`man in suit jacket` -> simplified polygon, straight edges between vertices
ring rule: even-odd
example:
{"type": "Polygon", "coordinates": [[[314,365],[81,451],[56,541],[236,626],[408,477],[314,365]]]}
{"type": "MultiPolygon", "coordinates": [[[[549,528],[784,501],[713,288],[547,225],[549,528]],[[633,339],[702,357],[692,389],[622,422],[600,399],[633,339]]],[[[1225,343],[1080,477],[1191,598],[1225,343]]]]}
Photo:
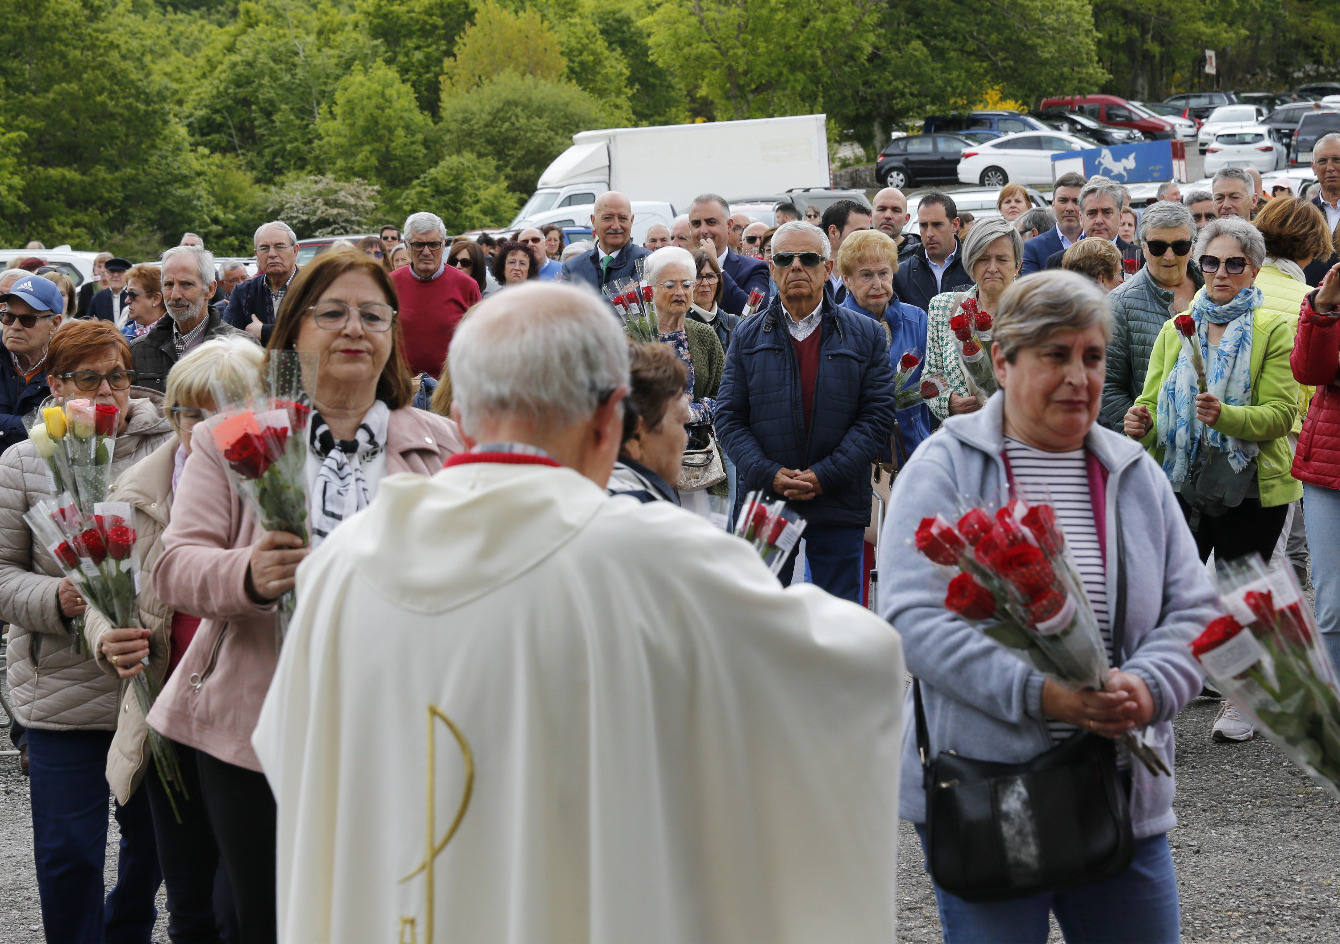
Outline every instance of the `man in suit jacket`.
{"type": "Polygon", "coordinates": [[[703,194],[693,200],[689,214],[690,238],[689,251],[704,251],[715,255],[722,270],[722,290],[720,304],[725,311],[735,314],[743,312],[752,291],[759,291],[767,300],[769,278],[767,264],[762,261],[736,253],[729,248],[730,209],[725,199],[717,194],[703,194]]]}
{"type": "MultiPolygon", "coordinates": [[[[1314,144],[1312,167],[1320,186],[1318,193],[1311,202],[1321,210],[1326,217],[1328,229],[1334,233],[1340,222],[1340,134],[1332,132],[1324,135],[1314,144]]],[[[1304,270],[1307,283],[1313,286],[1319,285],[1326,272],[1340,261],[1340,255],[1333,253],[1329,258],[1313,260],[1304,270]]]]}
{"type": "MultiPolygon", "coordinates": [[[[1118,235],[1123,194],[1121,186],[1111,179],[1096,175],[1086,183],[1079,194],[1079,204],[1084,237],[1104,238],[1114,243],[1122,253],[1123,261],[1130,259],[1141,260],[1141,254],[1136,246],[1121,239],[1118,235]]],[[[1049,269],[1060,268],[1065,250],[1058,250],[1047,258],[1045,268],[1049,269]]]]}
{"type": "Polygon", "coordinates": [[[92,300],[95,294],[108,287],[106,276],[105,263],[112,258],[112,254],[108,252],[100,252],[94,257],[93,270],[93,278],[84,282],[80,287],[77,296],[75,317],[80,319],[87,318],[92,316],[91,310],[92,300]]]}
{"type": "Polygon", "coordinates": [[[894,282],[898,297],[903,302],[926,311],[933,296],[943,292],[968,290],[974,283],[960,261],[959,220],[956,204],[948,194],[938,191],[930,191],[922,195],[917,210],[921,242],[920,246],[900,261],[894,282]]]}
{"type": "Polygon", "coordinates": [[[585,283],[603,295],[606,287],[626,279],[636,278],[635,261],[650,254],[647,250],[635,245],[631,240],[634,216],[628,196],[616,191],[607,191],[596,199],[591,217],[594,245],[592,251],[569,259],[562,264],[560,281],[585,283]]]}
{"type": "MultiPolygon", "coordinates": [[[[861,203],[850,199],[840,199],[829,205],[823,212],[820,225],[830,242],[833,259],[836,259],[838,251],[848,235],[859,230],[872,228],[872,215],[869,208],[861,203]]],[[[835,271],[829,278],[829,282],[835,302],[841,304],[847,297],[847,289],[840,276],[835,271]]]]}
{"type": "Polygon", "coordinates": [[[126,283],[126,274],[133,264],[121,257],[111,257],[105,264],[108,287],[94,294],[90,303],[89,310],[90,317],[111,322],[119,329],[123,326],[128,315],[123,291],[126,283]]]}
{"type": "Polygon", "coordinates": [[[1080,238],[1083,226],[1080,213],[1079,196],[1087,181],[1079,173],[1069,172],[1057,179],[1053,193],[1053,208],[1057,221],[1054,228],[1027,241],[1020,275],[1025,275],[1045,269],[1051,256],[1068,248],[1071,243],[1080,238]]]}

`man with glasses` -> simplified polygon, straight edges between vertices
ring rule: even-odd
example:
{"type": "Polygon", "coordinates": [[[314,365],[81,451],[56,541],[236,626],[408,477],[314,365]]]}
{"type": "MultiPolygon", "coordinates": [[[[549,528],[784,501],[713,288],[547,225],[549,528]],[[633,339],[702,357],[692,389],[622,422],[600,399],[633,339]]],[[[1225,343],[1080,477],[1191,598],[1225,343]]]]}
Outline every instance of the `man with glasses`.
{"type": "Polygon", "coordinates": [[[107,287],[94,294],[89,309],[90,317],[111,322],[120,330],[124,326],[128,313],[123,292],[126,284],[126,274],[132,266],[129,260],[119,257],[112,257],[105,262],[104,267],[106,274],[107,287]]]}
{"type": "Polygon", "coordinates": [[[608,191],[596,198],[591,218],[594,246],[591,251],[570,259],[562,264],[561,280],[567,282],[580,282],[589,285],[602,294],[607,286],[635,277],[636,261],[649,255],[648,251],[632,242],[632,227],[634,216],[629,199],[622,192],[608,191]]]}
{"type": "Polygon", "coordinates": [[[465,313],[481,299],[480,288],[473,277],[454,265],[447,265],[444,260],[447,242],[445,225],[439,217],[429,212],[415,212],[406,219],[403,229],[411,263],[390,274],[397,293],[406,360],[414,373],[438,378],[443,368],[456,327],[465,313]]]}
{"type": "MultiPolygon", "coordinates": [[[[1121,238],[1118,232],[1123,203],[1126,197],[1126,189],[1109,178],[1100,175],[1096,175],[1087,181],[1081,190],[1078,199],[1083,230],[1081,238],[1101,238],[1113,243],[1122,255],[1124,269],[1131,270],[1138,268],[1141,260],[1139,250],[1136,245],[1121,238]]],[[[1059,250],[1047,259],[1044,269],[1061,269],[1065,251],[1059,250]]]]}
{"type": "Polygon", "coordinates": [[[548,258],[546,247],[546,236],[539,228],[528,228],[520,231],[516,236],[516,240],[524,245],[532,254],[538,272],[537,279],[544,281],[556,281],[561,273],[562,265],[559,261],[548,258]]]}
{"type": "Polygon", "coordinates": [[[740,253],[751,258],[762,259],[761,244],[763,236],[769,228],[766,223],[755,221],[746,226],[741,236],[740,253]]]}
{"type": "Polygon", "coordinates": [[[195,246],[178,246],[166,250],[161,257],[161,290],[167,314],[148,332],[130,343],[137,385],[165,393],[168,372],[185,353],[213,337],[248,334],[223,321],[223,316],[209,304],[215,289],[214,260],[210,252],[195,246]]]}
{"type": "Polygon", "coordinates": [[[671,234],[669,228],[663,224],[657,223],[648,228],[642,247],[653,253],[657,249],[671,245],[671,234]]]}
{"type": "Polygon", "coordinates": [[[25,418],[39,407],[49,392],[43,367],[51,338],[61,323],[64,299],[56,284],[40,276],[26,275],[18,280],[0,299],[0,323],[3,327],[3,342],[8,354],[8,364],[0,369],[0,452],[27,438],[25,418]]]}
{"type": "Polygon", "coordinates": [[[263,344],[267,343],[273,330],[276,312],[298,271],[296,237],[292,229],[283,221],[275,220],[264,224],[255,231],[254,240],[258,270],[257,275],[237,286],[229,299],[225,321],[233,327],[244,331],[263,344]]]}
{"type": "Polygon", "coordinates": [[[1209,191],[1201,190],[1195,190],[1186,194],[1183,199],[1184,204],[1191,213],[1197,232],[1217,216],[1212,195],[1209,191]]]}
{"type": "MultiPolygon", "coordinates": [[[[1340,133],[1330,132],[1318,139],[1313,149],[1312,169],[1317,178],[1319,190],[1311,202],[1325,214],[1328,228],[1333,234],[1340,223],[1340,133]]],[[[1304,269],[1305,281],[1312,286],[1319,285],[1326,272],[1340,261],[1340,255],[1333,253],[1329,257],[1312,260],[1304,269]]]]}
{"type": "Polygon", "coordinates": [[[729,243],[730,215],[729,206],[724,198],[715,194],[702,194],[691,203],[689,217],[691,251],[706,251],[715,256],[722,271],[722,294],[720,302],[727,311],[738,313],[744,310],[751,292],[758,291],[767,296],[768,268],[766,263],[731,250],[729,243]]]}
{"type": "Polygon", "coordinates": [[[789,502],[806,520],[806,559],[813,582],[834,595],[859,603],[862,595],[864,531],[872,508],[871,466],[888,449],[895,416],[894,377],[882,325],[870,317],[837,305],[825,288],[833,266],[830,242],[818,226],[794,221],[780,227],[772,238],[771,274],[779,295],[763,312],[740,322],[730,346],[717,403],[716,427],[720,440],[738,468],[738,493],[741,497],[756,489],[789,502]]]}

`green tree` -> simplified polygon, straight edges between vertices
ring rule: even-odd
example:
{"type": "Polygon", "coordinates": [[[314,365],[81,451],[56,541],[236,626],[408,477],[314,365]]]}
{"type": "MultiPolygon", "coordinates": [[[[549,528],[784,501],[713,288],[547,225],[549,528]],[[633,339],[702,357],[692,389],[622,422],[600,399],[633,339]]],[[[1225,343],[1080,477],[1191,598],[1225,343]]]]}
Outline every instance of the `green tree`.
{"type": "Polygon", "coordinates": [[[283,219],[302,238],[320,236],[333,236],[363,232],[373,225],[380,198],[379,188],[360,180],[338,180],[325,174],[295,178],[270,190],[264,201],[266,219],[283,219]]]}
{"type": "Polygon", "coordinates": [[[558,81],[563,78],[567,67],[558,39],[537,10],[527,9],[516,12],[505,8],[492,0],[481,0],[474,21],[461,35],[454,56],[448,59],[442,69],[442,94],[444,98],[469,92],[501,73],[508,72],[548,81],[558,81]],[[517,49],[525,49],[525,55],[519,57],[517,49]]]}
{"type": "Polygon", "coordinates": [[[684,121],[688,115],[686,94],[674,75],[653,57],[647,34],[637,23],[645,10],[641,0],[624,0],[621,7],[616,0],[603,7],[596,24],[607,46],[621,55],[627,65],[626,98],[635,124],[669,124],[684,121]]]}
{"type": "Polygon", "coordinates": [[[483,158],[492,159],[509,191],[526,196],[533,190],[537,178],[550,161],[570,145],[572,135],[579,131],[610,126],[610,114],[604,103],[571,84],[522,77],[508,71],[470,93],[444,98],[442,106],[442,127],[447,139],[483,158]]]}
{"type": "Polygon", "coordinates": [[[325,110],[317,123],[318,145],[322,167],[340,179],[361,178],[375,182],[385,189],[402,188],[422,172],[434,133],[432,121],[421,112],[412,92],[389,66],[379,62],[366,71],[359,64],[341,80],[335,92],[333,105],[325,110]]]}
{"type": "Polygon", "coordinates": [[[361,32],[379,42],[386,51],[386,60],[414,91],[421,109],[435,118],[438,114],[443,63],[454,54],[459,35],[473,22],[475,11],[474,0],[455,0],[446,4],[439,0],[354,0],[354,12],[361,32]]]}
{"type": "Polygon", "coordinates": [[[507,189],[493,161],[467,152],[449,155],[419,176],[401,196],[394,215],[401,218],[419,210],[427,210],[438,214],[452,233],[475,229],[505,226],[514,216],[521,205],[521,198],[507,189]]]}

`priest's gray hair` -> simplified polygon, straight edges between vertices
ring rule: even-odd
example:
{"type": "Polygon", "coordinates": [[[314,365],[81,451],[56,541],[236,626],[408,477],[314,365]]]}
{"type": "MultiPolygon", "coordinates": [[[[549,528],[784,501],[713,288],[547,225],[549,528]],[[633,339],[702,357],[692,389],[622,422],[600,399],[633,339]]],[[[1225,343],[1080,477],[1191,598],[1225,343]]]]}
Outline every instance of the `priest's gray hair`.
{"type": "Polygon", "coordinates": [[[445,225],[441,218],[431,212],[421,211],[410,214],[405,221],[402,232],[407,242],[411,233],[436,233],[445,242],[447,233],[445,225]]]}
{"type": "Polygon", "coordinates": [[[993,324],[993,341],[1012,364],[1021,348],[1040,346],[1058,332],[1085,330],[1095,325],[1100,326],[1106,343],[1110,342],[1112,334],[1112,315],[1106,296],[1093,280],[1069,270],[1047,270],[1015,280],[1002,294],[993,324]]]}
{"type": "Polygon", "coordinates": [[[216,280],[215,264],[213,254],[199,246],[179,246],[166,249],[161,256],[160,265],[165,267],[169,261],[178,257],[190,256],[192,262],[197,268],[200,278],[202,288],[209,288],[216,280]]]}
{"type": "Polygon", "coordinates": [[[667,268],[674,265],[680,265],[689,271],[688,279],[696,278],[697,273],[695,268],[693,255],[686,249],[676,246],[665,246],[652,252],[646,259],[644,263],[644,276],[647,283],[653,285],[660,281],[661,273],[667,268]]]}
{"type": "Polygon", "coordinates": [[[817,236],[820,240],[822,256],[826,261],[832,258],[831,242],[823,229],[816,225],[802,220],[784,222],[774,233],[772,239],[774,247],[780,237],[792,231],[797,231],[817,236]]]}
{"type": "Polygon", "coordinates": [[[454,401],[464,433],[477,440],[488,423],[511,417],[523,419],[537,428],[564,428],[587,420],[613,391],[629,384],[628,340],[607,304],[592,291],[571,285],[529,282],[489,296],[461,322],[452,339],[448,361],[454,401]]]}
{"type": "Polygon", "coordinates": [[[1238,217],[1221,217],[1207,223],[1197,234],[1194,250],[1194,258],[1198,259],[1207,251],[1209,243],[1220,236],[1227,236],[1235,239],[1251,265],[1255,268],[1260,268],[1267,253],[1264,238],[1258,229],[1250,223],[1238,217]]]}

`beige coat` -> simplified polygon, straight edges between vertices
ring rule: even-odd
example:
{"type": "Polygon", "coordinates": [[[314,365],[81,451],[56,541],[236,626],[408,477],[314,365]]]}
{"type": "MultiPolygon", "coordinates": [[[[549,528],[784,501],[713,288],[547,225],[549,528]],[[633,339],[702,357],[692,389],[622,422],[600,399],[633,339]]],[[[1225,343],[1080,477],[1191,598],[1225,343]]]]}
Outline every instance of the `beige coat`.
{"type": "MultiPolygon", "coordinates": [[[[162,535],[168,521],[173,498],[171,482],[179,439],[173,436],[119,477],[109,492],[109,500],[127,501],[132,505],[141,567],[141,590],[136,600],[140,626],[151,630],[149,675],[161,686],[170,660],[170,633],[173,611],[158,598],[152,587],[151,575],[163,548],[162,535]]],[[[122,683],[115,735],[107,759],[106,778],[118,801],[124,805],[138,786],[147,768],[149,756],[145,748],[148,732],[145,716],[131,682],[122,683]]],[[[107,661],[100,647],[103,635],[112,627],[97,611],[90,611],[86,620],[85,635],[95,663],[109,676],[119,681],[115,668],[107,661]]]]}
{"type": "MultiPolygon", "coordinates": [[[[51,494],[52,482],[48,468],[28,440],[12,446],[0,459],[0,618],[11,623],[8,650],[8,681],[16,719],[26,727],[45,730],[112,730],[116,729],[118,684],[103,673],[90,657],[77,650],[70,624],[62,618],[56,596],[62,571],[46,549],[36,545],[23,515],[30,507],[51,494]]],[[[126,430],[117,437],[111,471],[113,478],[148,455],[172,434],[170,426],[150,400],[131,399],[126,430]]]]}

